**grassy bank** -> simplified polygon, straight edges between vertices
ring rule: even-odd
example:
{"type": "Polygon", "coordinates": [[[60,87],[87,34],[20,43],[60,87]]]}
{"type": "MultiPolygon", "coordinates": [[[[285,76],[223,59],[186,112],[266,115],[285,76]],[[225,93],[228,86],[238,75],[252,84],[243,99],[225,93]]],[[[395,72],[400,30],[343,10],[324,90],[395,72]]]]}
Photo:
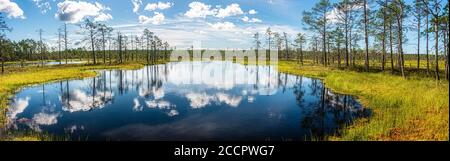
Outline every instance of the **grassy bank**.
{"type": "Polygon", "coordinates": [[[449,85],[447,81],[437,81],[432,78],[426,78],[412,75],[406,79],[399,76],[393,75],[388,71],[384,72],[369,73],[338,69],[335,67],[324,67],[320,65],[316,66],[312,65],[301,66],[294,62],[288,62],[284,61],[279,63],[279,70],[283,72],[311,77],[319,78],[323,80],[326,86],[338,92],[357,96],[365,107],[372,109],[374,113],[372,117],[368,119],[361,119],[352,125],[344,129],[341,136],[333,136],[328,139],[333,140],[449,140],[449,85]]]}

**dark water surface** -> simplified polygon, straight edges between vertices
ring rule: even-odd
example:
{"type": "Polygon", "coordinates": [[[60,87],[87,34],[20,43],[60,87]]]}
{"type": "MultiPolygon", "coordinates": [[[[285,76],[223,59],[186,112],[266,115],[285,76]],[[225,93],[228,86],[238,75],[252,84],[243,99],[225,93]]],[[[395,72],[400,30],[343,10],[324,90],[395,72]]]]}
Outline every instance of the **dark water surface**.
{"type": "Polygon", "coordinates": [[[7,126],[8,130],[22,131],[29,130],[61,136],[68,136],[76,140],[185,140],[189,141],[202,140],[299,140],[320,139],[325,136],[335,134],[340,127],[350,124],[357,117],[366,117],[369,112],[350,96],[337,94],[325,88],[320,80],[280,73],[272,66],[241,65],[230,62],[175,62],[162,65],[148,66],[138,70],[114,70],[100,71],[98,77],[56,82],[25,88],[16,94],[11,102],[7,117],[8,121],[7,126]]]}

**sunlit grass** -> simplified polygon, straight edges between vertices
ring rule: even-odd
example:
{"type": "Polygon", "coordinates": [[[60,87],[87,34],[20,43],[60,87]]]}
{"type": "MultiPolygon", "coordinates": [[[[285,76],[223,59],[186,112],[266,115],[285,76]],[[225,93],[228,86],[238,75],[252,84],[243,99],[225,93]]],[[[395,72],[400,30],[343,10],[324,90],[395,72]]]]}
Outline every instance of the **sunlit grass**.
{"type": "Polygon", "coordinates": [[[315,66],[310,64],[301,66],[294,62],[281,61],[278,66],[280,71],[295,74],[323,79],[326,86],[338,92],[353,95],[357,97],[365,107],[372,109],[374,113],[372,117],[358,120],[352,125],[343,129],[342,135],[330,137],[331,140],[449,140],[449,124],[449,85],[447,81],[437,81],[432,78],[417,77],[413,76],[406,79],[399,76],[393,75],[388,71],[375,73],[359,72],[348,70],[341,70],[334,67],[324,67],[320,65],[315,66]]]}
{"type": "Polygon", "coordinates": [[[27,131],[20,131],[22,132],[16,131],[7,131],[6,134],[5,134],[0,137],[0,141],[68,141],[70,137],[66,136],[56,136],[46,133],[37,132],[29,130],[27,131]]]}
{"type": "MultiPolygon", "coordinates": [[[[416,69],[417,69],[417,60],[405,60],[404,64],[405,68],[416,69]]],[[[369,63],[372,68],[376,68],[381,69],[382,63],[381,65],[381,61],[378,60],[374,61],[373,60],[369,62],[369,63]]],[[[427,66],[427,61],[425,60],[420,60],[420,64],[419,65],[420,69],[425,70],[426,70],[427,66]]],[[[438,63],[439,70],[445,70],[445,61],[443,60],[439,60],[439,65],[438,63]]],[[[429,69],[434,71],[435,67],[434,59],[431,59],[430,57],[429,65],[429,69]]],[[[386,60],[385,67],[386,71],[387,70],[391,69],[391,64],[390,59],[388,60],[386,60]]],[[[356,66],[357,65],[364,65],[364,60],[359,60],[355,61],[356,66]]],[[[398,62],[395,58],[394,61],[394,68],[398,68],[398,62]]],[[[340,63],[344,64],[345,62],[343,61],[340,63]]]]}

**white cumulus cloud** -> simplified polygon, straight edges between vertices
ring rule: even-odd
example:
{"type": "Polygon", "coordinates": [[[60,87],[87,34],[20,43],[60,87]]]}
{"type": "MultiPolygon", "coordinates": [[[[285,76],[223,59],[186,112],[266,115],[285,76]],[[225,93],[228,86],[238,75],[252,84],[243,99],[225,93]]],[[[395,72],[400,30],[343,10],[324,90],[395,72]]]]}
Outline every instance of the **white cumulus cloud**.
{"type": "Polygon", "coordinates": [[[141,15],[137,18],[139,19],[139,23],[144,24],[146,24],[150,22],[150,18],[146,16],[142,15],[141,15]]]}
{"type": "Polygon", "coordinates": [[[141,14],[138,18],[139,20],[139,23],[144,24],[153,23],[151,24],[157,25],[162,24],[164,22],[165,18],[164,14],[159,12],[154,12],[154,16],[153,17],[149,17],[142,15],[141,14]]]}
{"type": "Polygon", "coordinates": [[[252,19],[248,18],[250,17],[244,16],[241,20],[245,22],[253,23],[262,22],[262,20],[255,18],[250,18],[252,19]]]}
{"type": "Polygon", "coordinates": [[[163,3],[165,2],[160,2],[156,3],[151,3],[147,4],[144,10],[150,11],[154,11],[158,9],[160,10],[164,10],[169,8],[173,6],[175,4],[173,3],[167,2],[163,3]]]}
{"type": "Polygon", "coordinates": [[[33,0],[33,1],[38,8],[40,9],[42,14],[44,14],[48,11],[51,10],[51,7],[49,2],[45,0],[33,0]]]}
{"type": "Polygon", "coordinates": [[[249,21],[249,17],[245,16],[242,18],[242,21],[247,22],[249,21]]]}
{"type": "Polygon", "coordinates": [[[96,20],[99,21],[103,21],[112,19],[112,15],[105,13],[107,11],[111,9],[107,7],[106,7],[99,3],[98,2],[92,3],[81,1],[65,1],[57,4],[58,10],[54,17],[58,19],[58,20],[67,22],[72,23],[77,23],[81,21],[85,18],[93,17],[95,21],[96,20]]]}
{"type": "Polygon", "coordinates": [[[240,7],[239,4],[234,3],[230,5],[229,5],[224,9],[219,9],[217,14],[216,17],[223,18],[231,16],[239,15],[244,14],[244,13],[240,7]]]}
{"type": "Polygon", "coordinates": [[[107,21],[113,19],[112,15],[111,15],[107,13],[102,13],[93,19],[95,20],[93,21],[107,21]]]}
{"type": "Polygon", "coordinates": [[[217,23],[212,24],[210,23],[207,24],[211,26],[209,27],[211,27],[215,30],[227,31],[231,31],[236,27],[233,23],[229,22],[219,22],[217,23]]]}
{"type": "Polygon", "coordinates": [[[211,15],[215,15],[217,11],[217,9],[212,9],[210,5],[207,5],[203,3],[196,1],[189,3],[189,5],[190,9],[183,15],[187,16],[189,18],[196,18],[200,17],[202,18],[206,18],[206,16],[211,15]]]}
{"type": "Polygon", "coordinates": [[[9,0],[0,0],[0,12],[4,13],[6,14],[8,18],[20,18],[25,19],[24,13],[22,9],[16,4],[18,3],[12,2],[9,0]]]}
{"type": "Polygon", "coordinates": [[[137,13],[139,9],[142,4],[142,0],[131,0],[131,1],[133,5],[133,12],[136,13],[137,13]]]}
{"type": "Polygon", "coordinates": [[[259,23],[257,22],[262,22],[262,20],[256,18],[252,18],[252,19],[247,22],[259,23]]]}
{"type": "Polygon", "coordinates": [[[258,12],[256,10],[252,9],[253,10],[249,10],[249,14],[257,14],[258,12]]]}

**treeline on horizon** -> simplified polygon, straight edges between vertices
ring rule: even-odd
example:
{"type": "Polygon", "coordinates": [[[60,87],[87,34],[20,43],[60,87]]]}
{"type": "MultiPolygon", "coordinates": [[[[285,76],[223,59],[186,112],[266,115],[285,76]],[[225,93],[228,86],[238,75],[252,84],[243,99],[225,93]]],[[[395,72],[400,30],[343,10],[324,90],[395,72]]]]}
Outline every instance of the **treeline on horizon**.
{"type": "Polygon", "coordinates": [[[144,29],[141,35],[130,35],[124,34],[119,31],[115,32],[113,28],[103,23],[94,22],[90,19],[86,19],[81,23],[77,24],[84,36],[82,40],[73,44],[83,47],[69,48],[70,41],[68,37],[67,23],[63,24],[58,30],[58,40],[56,46],[52,46],[42,40],[42,35],[45,31],[41,29],[37,30],[39,36],[39,40],[30,39],[26,39],[18,41],[12,41],[5,38],[6,32],[12,30],[6,23],[1,12],[0,14],[0,57],[2,72],[4,72],[4,63],[16,61],[23,67],[26,61],[36,61],[40,62],[40,66],[44,66],[46,61],[51,60],[55,60],[62,64],[66,64],[74,59],[85,60],[93,64],[104,63],[102,64],[122,63],[125,61],[137,61],[142,59],[149,64],[154,64],[158,60],[167,56],[170,46],[168,42],[161,39],[153,32],[148,29],[144,29]]]}
{"type": "MultiPolygon", "coordinates": [[[[292,42],[286,32],[278,33],[269,28],[263,33],[257,33],[253,35],[254,45],[251,50],[278,49],[279,60],[296,60],[300,65],[305,62],[343,68],[351,68],[360,67],[363,71],[376,70],[382,71],[387,70],[398,71],[401,76],[406,77],[405,70],[425,71],[427,76],[433,76],[439,81],[441,69],[439,65],[444,65],[444,79],[449,80],[448,57],[448,2],[444,0],[413,0],[412,4],[408,4],[401,0],[341,0],[333,4],[328,0],[319,0],[314,7],[303,12],[302,21],[308,34],[298,32],[292,42]],[[417,45],[417,52],[405,54],[403,46],[406,42],[417,45]],[[408,38],[405,32],[413,32],[417,35],[417,39],[408,38]],[[420,45],[422,41],[426,41],[425,46],[420,45]],[[421,49],[425,49],[426,53],[421,53],[421,49]]],[[[57,45],[52,46],[40,40],[27,39],[18,41],[13,41],[6,39],[6,33],[12,30],[7,25],[2,14],[0,12],[0,59],[2,63],[2,74],[4,62],[11,62],[40,61],[44,66],[44,60],[55,60],[63,64],[69,60],[75,59],[86,60],[93,64],[102,63],[121,63],[129,61],[138,61],[153,65],[157,60],[168,60],[172,51],[177,49],[162,40],[154,33],[146,28],[141,34],[129,35],[114,30],[105,24],[94,22],[88,19],[77,25],[83,32],[84,39],[76,44],[68,40],[67,24],[62,25],[59,29],[57,45]],[[69,48],[70,43],[81,47],[69,48]]],[[[44,30],[40,29],[37,34],[41,37],[44,30]]],[[[189,51],[192,55],[192,46],[189,51]]]]}

